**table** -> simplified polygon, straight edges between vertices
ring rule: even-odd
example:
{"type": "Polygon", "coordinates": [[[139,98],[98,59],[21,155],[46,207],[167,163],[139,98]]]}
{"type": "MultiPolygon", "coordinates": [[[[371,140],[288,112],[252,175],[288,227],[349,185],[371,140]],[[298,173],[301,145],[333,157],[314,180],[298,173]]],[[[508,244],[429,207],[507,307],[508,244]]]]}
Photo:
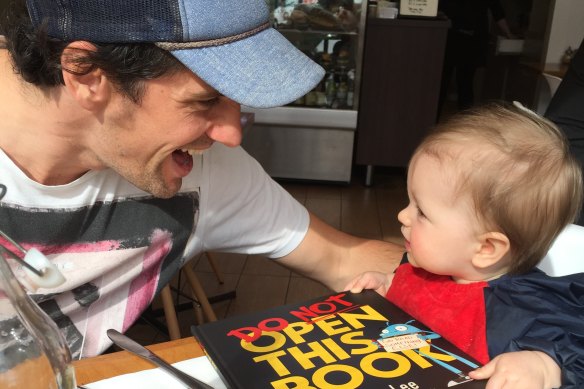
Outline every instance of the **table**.
{"type": "Polygon", "coordinates": [[[542,64],[531,62],[522,62],[522,65],[526,66],[534,70],[538,74],[545,73],[553,75],[558,77],[563,78],[568,69],[569,64],[559,63],[548,63],[542,64]]]}
{"type": "MultiPolygon", "coordinates": [[[[121,351],[75,361],[73,363],[76,372],[77,384],[82,385],[123,374],[130,373],[157,367],[152,364],[126,351],[121,351]]],[[[147,348],[156,353],[165,360],[170,363],[175,363],[184,360],[199,357],[205,354],[193,337],[189,337],[167,342],[147,346],[147,348]]]]}
{"type": "Polygon", "coordinates": [[[543,73],[545,73],[553,75],[558,77],[563,78],[568,69],[569,65],[568,64],[560,63],[546,63],[543,69],[543,73]]]}

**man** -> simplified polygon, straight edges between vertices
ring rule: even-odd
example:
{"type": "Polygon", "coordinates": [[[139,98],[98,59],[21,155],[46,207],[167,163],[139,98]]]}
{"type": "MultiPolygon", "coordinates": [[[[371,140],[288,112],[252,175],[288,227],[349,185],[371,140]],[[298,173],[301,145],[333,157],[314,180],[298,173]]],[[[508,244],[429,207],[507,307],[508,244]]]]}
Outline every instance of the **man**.
{"type": "Polygon", "coordinates": [[[464,110],[473,106],[475,102],[474,89],[474,81],[476,70],[481,67],[485,66],[487,59],[489,36],[489,12],[503,34],[510,39],[512,35],[502,6],[499,0],[476,0],[471,2],[464,0],[440,0],[439,9],[451,22],[451,28],[449,29],[445,51],[438,111],[439,118],[449,90],[452,75],[455,74],[457,95],[457,110],[464,110]]]}
{"type": "Polygon", "coordinates": [[[401,248],[387,243],[356,238],[333,229],[309,213],[270,178],[241,148],[240,103],[261,108],[289,103],[314,88],[325,72],[270,27],[269,12],[263,0],[209,2],[204,0],[124,1],[75,0],[64,3],[42,0],[18,0],[1,24],[7,50],[0,50],[0,183],[8,189],[0,207],[0,228],[25,247],[38,247],[61,269],[68,281],[54,290],[39,289],[34,297],[65,332],[74,358],[98,354],[111,344],[104,333],[109,327],[125,331],[185,262],[200,251],[211,250],[265,254],[291,269],[339,290],[354,276],[364,270],[392,271],[399,259],[401,248]]]}
{"type": "MultiPolygon", "coordinates": [[[[549,119],[559,126],[568,138],[571,151],[583,167],[584,165],[584,111],[582,107],[584,103],[584,47],[581,43],[579,48],[571,61],[567,71],[551,100],[544,116],[549,119]]],[[[584,226],[584,206],[583,204],[578,218],[576,224],[584,226]]]]}

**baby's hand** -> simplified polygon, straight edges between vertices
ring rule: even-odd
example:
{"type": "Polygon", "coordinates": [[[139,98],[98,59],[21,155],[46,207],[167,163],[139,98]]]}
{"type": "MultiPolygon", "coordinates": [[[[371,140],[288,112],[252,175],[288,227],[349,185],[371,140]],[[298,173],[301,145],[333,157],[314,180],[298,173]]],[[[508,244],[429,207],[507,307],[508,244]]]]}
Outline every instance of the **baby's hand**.
{"type": "Polygon", "coordinates": [[[393,273],[389,274],[378,272],[369,271],[371,272],[365,272],[361,274],[354,279],[345,286],[344,290],[349,290],[353,293],[359,293],[365,289],[372,289],[381,295],[385,296],[390,286],[394,275],[393,273]]]}
{"type": "Polygon", "coordinates": [[[535,351],[520,351],[518,352],[510,352],[499,355],[482,367],[469,373],[470,377],[478,380],[489,379],[485,389],[549,389],[561,387],[561,372],[560,368],[552,358],[543,352],[535,351]]]}

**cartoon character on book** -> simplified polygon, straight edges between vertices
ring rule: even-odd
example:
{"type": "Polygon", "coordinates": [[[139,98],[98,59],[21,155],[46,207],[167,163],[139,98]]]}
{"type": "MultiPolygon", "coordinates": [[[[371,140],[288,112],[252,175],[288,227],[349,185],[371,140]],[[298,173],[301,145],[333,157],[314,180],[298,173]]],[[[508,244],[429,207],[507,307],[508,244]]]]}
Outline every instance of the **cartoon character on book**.
{"type": "Polygon", "coordinates": [[[432,338],[433,340],[442,337],[437,333],[420,329],[409,324],[415,320],[411,320],[403,324],[391,324],[387,322],[387,327],[382,330],[380,334],[380,338],[375,341],[379,348],[383,348],[389,352],[394,352],[406,350],[412,350],[422,356],[431,360],[440,366],[456,374],[458,377],[452,380],[448,383],[448,387],[455,386],[473,380],[459,369],[448,364],[447,361],[457,360],[469,366],[474,369],[479,367],[478,365],[461,356],[457,355],[431,343],[432,338]],[[431,346],[445,354],[439,360],[436,355],[429,352],[431,346]]]}

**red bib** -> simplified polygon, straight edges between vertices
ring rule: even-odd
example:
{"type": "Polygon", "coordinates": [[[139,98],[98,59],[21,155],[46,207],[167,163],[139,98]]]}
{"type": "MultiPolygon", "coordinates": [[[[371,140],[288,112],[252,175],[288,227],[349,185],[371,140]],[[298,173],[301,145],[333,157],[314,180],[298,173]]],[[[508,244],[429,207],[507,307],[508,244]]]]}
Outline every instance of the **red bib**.
{"type": "Polygon", "coordinates": [[[422,269],[412,267],[410,264],[403,264],[397,269],[391,286],[386,296],[388,300],[395,304],[434,331],[483,364],[489,362],[488,349],[486,339],[486,318],[483,289],[489,285],[484,281],[467,284],[457,284],[448,276],[443,276],[432,274],[422,269]]]}

